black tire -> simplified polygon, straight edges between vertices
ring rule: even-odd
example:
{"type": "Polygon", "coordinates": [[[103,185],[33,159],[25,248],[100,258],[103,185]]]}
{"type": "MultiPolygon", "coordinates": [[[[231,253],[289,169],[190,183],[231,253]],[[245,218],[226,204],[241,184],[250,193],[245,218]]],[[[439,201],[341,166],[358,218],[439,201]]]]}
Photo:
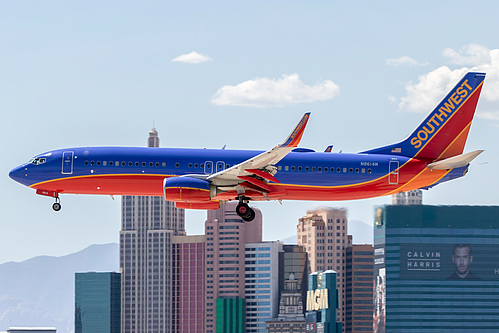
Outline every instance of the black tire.
{"type": "Polygon", "coordinates": [[[236,212],[238,215],[238,216],[242,217],[247,215],[250,208],[246,203],[239,203],[236,208],[236,212]]]}
{"type": "Polygon", "coordinates": [[[56,210],[56,212],[61,210],[61,204],[57,202],[55,203],[54,203],[52,207],[55,212],[56,210]]]}
{"type": "Polygon", "coordinates": [[[249,208],[248,213],[244,216],[242,216],[242,219],[247,222],[249,222],[253,221],[256,215],[254,210],[251,208],[249,208]]]}

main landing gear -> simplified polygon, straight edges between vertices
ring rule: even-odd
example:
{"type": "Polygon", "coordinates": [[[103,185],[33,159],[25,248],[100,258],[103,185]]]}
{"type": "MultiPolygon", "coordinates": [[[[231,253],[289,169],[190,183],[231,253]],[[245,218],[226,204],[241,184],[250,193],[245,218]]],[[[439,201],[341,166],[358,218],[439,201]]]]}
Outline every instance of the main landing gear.
{"type": "Polygon", "coordinates": [[[236,212],[244,221],[248,222],[253,221],[256,215],[255,212],[247,203],[250,198],[242,196],[243,197],[236,198],[240,201],[236,208],[236,212]]]}

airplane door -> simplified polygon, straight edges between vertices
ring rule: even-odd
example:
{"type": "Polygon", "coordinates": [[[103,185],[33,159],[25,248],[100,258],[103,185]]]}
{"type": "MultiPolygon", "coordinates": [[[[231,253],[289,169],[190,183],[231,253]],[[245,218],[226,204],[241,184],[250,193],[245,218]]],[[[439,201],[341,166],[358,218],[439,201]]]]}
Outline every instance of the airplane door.
{"type": "Polygon", "coordinates": [[[73,162],[74,152],[72,151],[65,151],[67,152],[63,152],[62,159],[62,174],[72,174],[73,172],[73,162]]]}
{"type": "Polygon", "coordinates": [[[216,172],[217,172],[221,171],[225,169],[225,162],[221,161],[218,161],[216,165],[216,172]]]}
{"type": "Polygon", "coordinates": [[[207,161],[203,164],[205,165],[204,170],[205,174],[212,174],[213,172],[213,163],[211,161],[207,161]]]}
{"type": "Polygon", "coordinates": [[[399,161],[390,161],[389,164],[389,184],[398,184],[399,180],[399,161]]]}

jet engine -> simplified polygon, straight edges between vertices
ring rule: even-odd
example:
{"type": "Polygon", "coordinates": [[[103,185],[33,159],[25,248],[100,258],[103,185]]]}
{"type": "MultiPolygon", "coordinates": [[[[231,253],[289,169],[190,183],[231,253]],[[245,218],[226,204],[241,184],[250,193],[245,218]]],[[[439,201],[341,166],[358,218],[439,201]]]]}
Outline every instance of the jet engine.
{"type": "Polygon", "coordinates": [[[212,186],[210,182],[206,180],[190,177],[173,177],[164,179],[164,196],[166,200],[176,202],[178,208],[211,209],[216,209],[220,207],[218,201],[212,201],[210,191],[212,186]]]}

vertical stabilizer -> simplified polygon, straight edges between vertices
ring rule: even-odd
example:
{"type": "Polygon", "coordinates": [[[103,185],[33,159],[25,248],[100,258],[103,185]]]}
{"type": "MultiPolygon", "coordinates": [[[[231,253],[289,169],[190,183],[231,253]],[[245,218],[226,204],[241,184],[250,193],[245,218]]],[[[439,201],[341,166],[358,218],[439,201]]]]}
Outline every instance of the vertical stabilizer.
{"type": "Polygon", "coordinates": [[[430,160],[434,161],[449,158],[463,153],[464,148],[485,77],[485,73],[469,72],[458,83],[426,118],[408,138],[396,144],[378,148],[363,152],[364,153],[398,155],[430,160]]]}

